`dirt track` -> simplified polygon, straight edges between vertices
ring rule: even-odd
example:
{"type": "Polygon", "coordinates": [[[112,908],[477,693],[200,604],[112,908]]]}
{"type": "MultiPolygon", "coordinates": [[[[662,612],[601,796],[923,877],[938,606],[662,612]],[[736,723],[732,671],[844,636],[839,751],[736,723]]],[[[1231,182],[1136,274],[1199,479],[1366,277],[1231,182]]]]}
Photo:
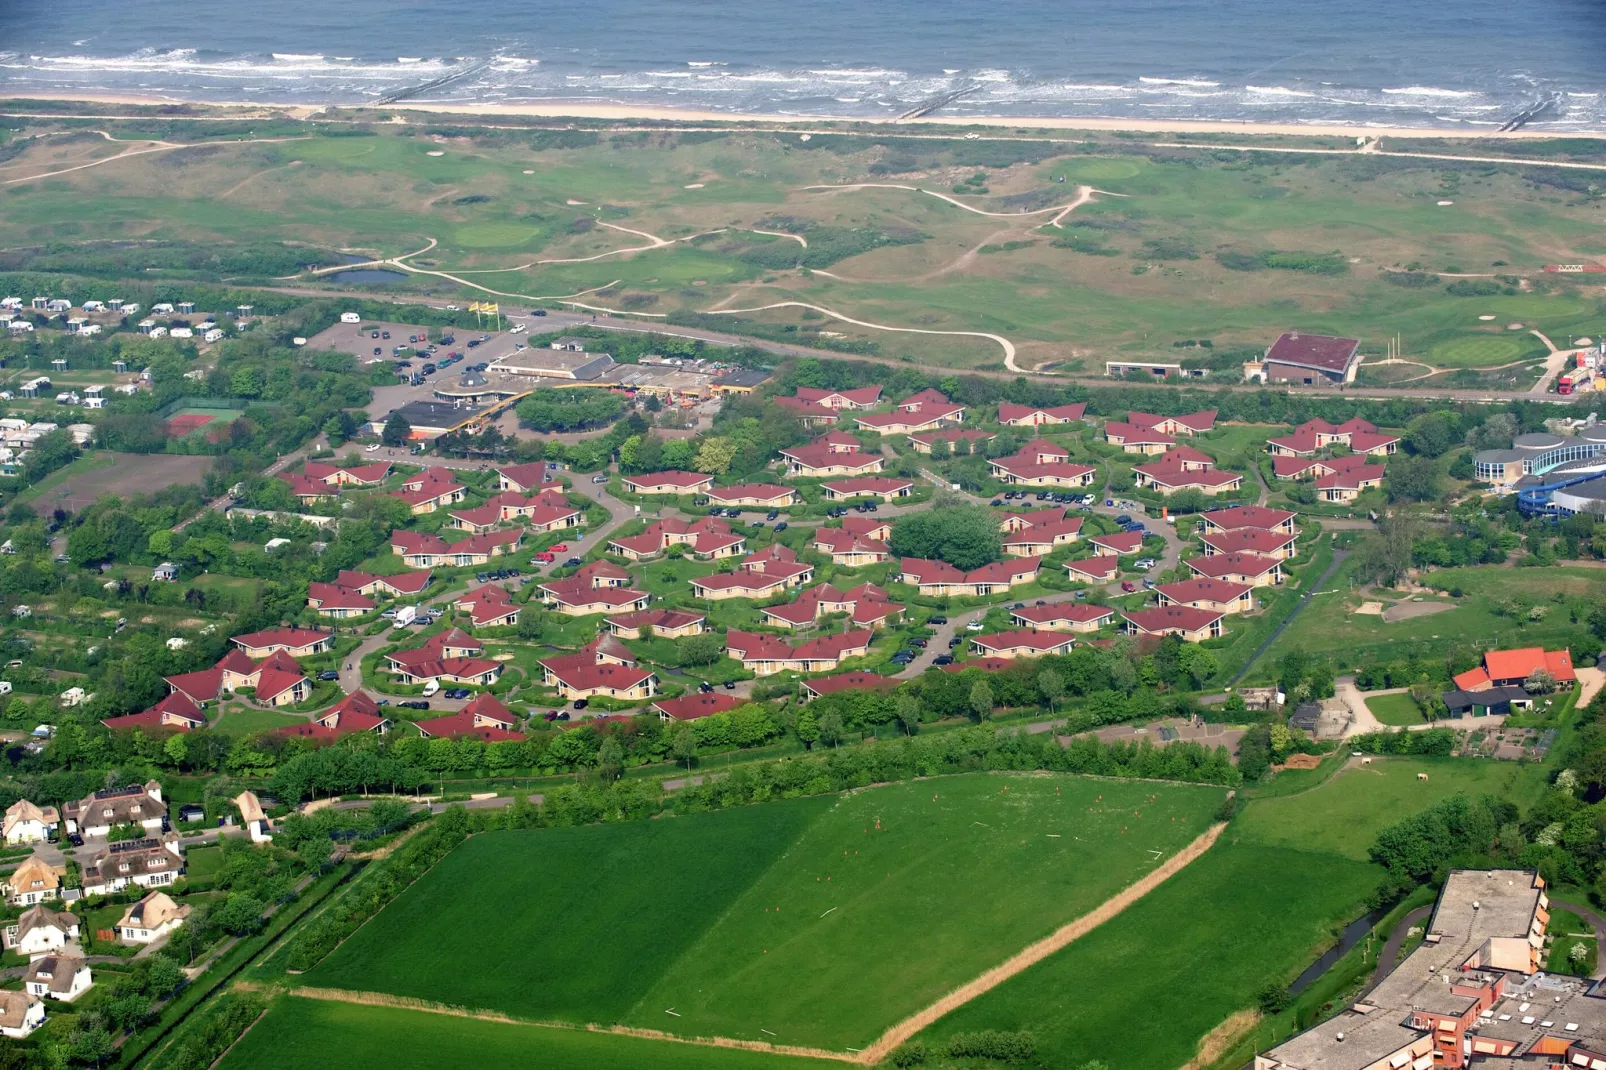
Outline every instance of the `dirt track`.
{"type": "Polygon", "coordinates": [[[1110,898],[1090,912],[1060,928],[1049,936],[1027,947],[981,975],[895,1025],[859,1055],[857,1061],[865,1065],[877,1064],[895,1048],[944,1016],[1036,964],[1117,915],[1202,855],[1212,846],[1226,827],[1224,822],[1212,826],[1187,846],[1147,875],[1110,898]]]}

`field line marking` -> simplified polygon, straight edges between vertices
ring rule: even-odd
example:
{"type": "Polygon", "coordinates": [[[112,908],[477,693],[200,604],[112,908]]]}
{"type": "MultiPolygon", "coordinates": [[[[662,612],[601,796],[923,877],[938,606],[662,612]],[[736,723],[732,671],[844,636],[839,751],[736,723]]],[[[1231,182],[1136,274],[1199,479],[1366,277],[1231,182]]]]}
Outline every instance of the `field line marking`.
{"type": "Polygon", "coordinates": [[[1117,915],[1209,850],[1227,826],[1222,822],[1213,825],[1192,842],[1147,875],[1122,890],[1088,913],[1063,926],[1047,937],[1028,946],[1001,963],[890,1028],[858,1057],[860,1064],[869,1065],[879,1063],[895,1048],[952,1011],[975,999],[1058,951],[1117,915]]]}
{"type": "Polygon", "coordinates": [[[618,1025],[578,1024],[565,1022],[518,1019],[496,1011],[478,1011],[420,999],[371,992],[309,987],[296,987],[288,990],[289,995],[310,999],[415,1011],[527,1027],[601,1033],[697,1046],[730,1048],[807,1058],[824,1059],[852,1064],[860,1062],[863,1057],[822,1049],[719,1037],[687,1037],[656,1030],[618,1025]]]}

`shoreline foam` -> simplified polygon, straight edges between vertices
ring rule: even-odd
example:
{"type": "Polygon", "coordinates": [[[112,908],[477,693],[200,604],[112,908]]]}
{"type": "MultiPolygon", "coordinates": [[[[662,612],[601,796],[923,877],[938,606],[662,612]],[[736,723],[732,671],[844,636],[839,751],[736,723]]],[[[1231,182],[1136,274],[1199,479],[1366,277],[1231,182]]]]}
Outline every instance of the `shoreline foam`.
{"type": "Polygon", "coordinates": [[[0,89],[0,100],[27,100],[36,102],[95,103],[125,106],[186,106],[201,109],[243,108],[272,111],[304,119],[330,108],[544,119],[576,119],[628,122],[718,123],[735,128],[763,126],[842,126],[907,127],[911,136],[921,136],[914,127],[937,125],[990,130],[1097,131],[1172,134],[1255,134],[1300,137],[1425,137],[1470,140],[1537,140],[1572,137],[1606,139],[1606,128],[1554,130],[1527,128],[1514,131],[1470,130],[1460,127],[1417,127],[1368,124],[1267,122],[1235,120],[1155,119],[1116,117],[936,115],[922,117],[913,124],[903,124],[890,117],[860,118],[822,115],[722,112],[713,110],[555,98],[514,102],[400,102],[379,108],[365,104],[286,104],[257,101],[198,101],[134,93],[54,92],[47,96],[7,96],[0,89]]]}

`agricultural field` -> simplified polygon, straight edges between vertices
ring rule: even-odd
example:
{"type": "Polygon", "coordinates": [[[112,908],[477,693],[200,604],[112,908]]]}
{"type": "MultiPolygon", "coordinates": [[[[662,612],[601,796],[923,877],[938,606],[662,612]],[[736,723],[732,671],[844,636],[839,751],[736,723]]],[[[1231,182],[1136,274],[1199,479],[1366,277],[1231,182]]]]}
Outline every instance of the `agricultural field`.
{"type": "Polygon", "coordinates": [[[222,1070],[324,1070],[335,1057],[345,1070],[436,1070],[441,1067],[495,1066],[511,1070],[706,1070],[820,1070],[843,1065],[837,1062],[777,1055],[726,1048],[695,1046],[578,1030],[545,1028],[381,1007],[282,996],[217,1066],[222,1070]]]}
{"type": "Polygon", "coordinates": [[[300,980],[311,986],[373,991],[495,1011],[521,1018],[623,1024],[679,1033],[841,1049],[864,1046],[899,1019],[1102,902],[1203,833],[1223,798],[1221,789],[1066,777],[976,775],[869,789],[831,800],[790,802],[667,821],[475,836],[300,980]],[[494,888],[497,923],[484,924],[485,897],[464,891],[494,888]],[[444,926],[470,942],[434,939],[444,926]]]}
{"type": "Polygon", "coordinates": [[[586,291],[588,305],[653,317],[696,312],[712,326],[954,367],[1003,367],[1004,347],[976,331],[1010,339],[1020,367],[1101,372],[1103,358],[1219,355],[1228,374],[1233,346],[1261,347],[1287,326],[1360,337],[1373,355],[1398,334],[1405,358],[1442,372],[1500,367],[1544,354],[1536,328],[1560,344],[1589,329],[1598,290],[1586,281],[1542,276],[1543,263],[1589,259],[1601,252],[1588,200],[1513,167],[1385,157],[1297,156],[1163,148],[1102,134],[1020,142],[904,139],[878,131],[811,136],[772,131],[612,132],[478,131],[413,115],[408,123],[367,128],[364,136],[328,136],[332,128],[305,124],[306,138],[276,143],[243,141],[141,155],[61,174],[63,161],[106,152],[98,136],[38,126],[46,135],[0,167],[9,192],[0,240],[12,247],[49,242],[67,271],[71,244],[155,238],[210,248],[290,242],[406,259],[405,289],[549,304],[586,291]],[[1180,349],[1174,343],[1201,340],[1213,347],[1180,349]]]}
{"type": "Polygon", "coordinates": [[[42,512],[60,508],[75,512],[86,508],[103,495],[147,494],[178,484],[199,483],[212,464],[212,457],[196,455],[151,455],[96,451],[85,454],[19,495],[17,499],[42,512]]]}
{"type": "Polygon", "coordinates": [[[1070,1068],[1095,1058],[1115,1067],[1174,1068],[1190,1063],[1201,1039],[1236,1012],[1253,1005],[1256,993],[1271,980],[1289,981],[1332,940],[1333,931],[1362,911],[1361,904],[1381,876],[1381,868],[1335,855],[1235,841],[1235,826],[1205,855],[1104,925],[936,1023],[917,1038],[939,1048],[955,1033],[989,1030],[1028,1031],[1036,1036],[1039,1065],[1070,1068]]]}

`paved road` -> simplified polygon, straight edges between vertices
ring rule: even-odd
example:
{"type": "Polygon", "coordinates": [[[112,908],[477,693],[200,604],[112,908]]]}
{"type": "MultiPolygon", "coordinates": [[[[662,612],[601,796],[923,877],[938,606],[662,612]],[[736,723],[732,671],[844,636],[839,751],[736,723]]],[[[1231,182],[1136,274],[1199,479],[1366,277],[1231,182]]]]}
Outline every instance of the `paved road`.
{"type": "MultiPolygon", "coordinates": [[[[648,322],[617,316],[593,316],[551,311],[544,319],[529,318],[530,327],[543,332],[587,325],[604,330],[682,337],[724,346],[752,346],[787,358],[836,359],[906,368],[912,365],[900,359],[834,352],[705,329],[648,322]]],[[[1553,395],[1538,396],[1526,391],[1498,391],[1444,388],[1353,386],[1340,388],[1291,386],[1275,388],[1243,383],[1210,383],[1210,389],[1257,393],[1280,388],[1288,394],[1387,400],[1401,397],[1463,401],[1498,401],[1525,400],[1569,404],[1575,399],[1553,395]]],[[[425,295],[353,291],[304,287],[274,287],[267,290],[301,296],[327,297],[335,294],[394,304],[428,304],[435,300],[425,295]]],[[[1073,376],[1037,373],[953,369],[956,374],[1008,381],[1019,378],[1048,383],[1112,386],[1115,382],[1105,377],[1073,376]]],[[[529,317],[529,309],[504,307],[504,317],[516,320],[529,317]]],[[[1177,388],[1193,388],[1194,383],[1179,383],[1177,388]]]]}
{"type": "Polygon", "coordinates": [[[1415,908],[1403,917],[1388,937],[1382,950],[1379,955],[1369,988],[1374,988],[1384,980],[1397,966],[1401,949],[1412,927],[1424,923],[1434,910],[1432,905],[1415,908]]]}

